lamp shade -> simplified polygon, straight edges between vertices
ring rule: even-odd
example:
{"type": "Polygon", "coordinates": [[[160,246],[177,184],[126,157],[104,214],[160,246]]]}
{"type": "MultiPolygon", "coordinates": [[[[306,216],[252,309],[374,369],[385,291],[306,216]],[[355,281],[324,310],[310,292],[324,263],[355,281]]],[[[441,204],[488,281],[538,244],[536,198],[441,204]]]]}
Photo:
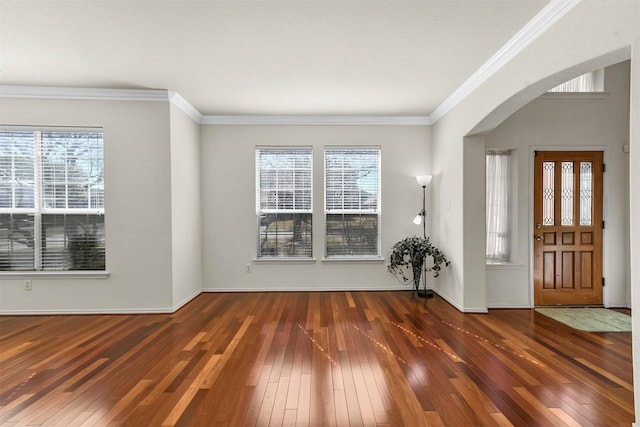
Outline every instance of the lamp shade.
{"type": "Polygon", "coordinates": [[[419,175],[421,176],[416,176],[416,179],[417,181],[420,186],[425,187],[429,185],[429,184],[432,180],[432,175],[419,175]]]}
{"type": "Polygon", "coordinates": [[[413,223],[417,225],[420,225],[422,222],[422,214],[417,214],[413,220],[413,223]]]}

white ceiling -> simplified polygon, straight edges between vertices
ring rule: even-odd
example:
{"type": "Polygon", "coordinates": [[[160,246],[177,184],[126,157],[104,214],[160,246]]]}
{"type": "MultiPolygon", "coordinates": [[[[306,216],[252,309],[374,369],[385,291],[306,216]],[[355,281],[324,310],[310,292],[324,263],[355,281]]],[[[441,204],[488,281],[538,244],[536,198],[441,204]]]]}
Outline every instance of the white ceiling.
{"type": "Polygon", "coordinates": [[[179,93],[204,115],[335,115],[428,116],[500,49],[547,4],[549,0],[392,0],[186,1],[3,1],[0,5],[0,84],[12,85],[137,89],[167,89],[179,93]]]}

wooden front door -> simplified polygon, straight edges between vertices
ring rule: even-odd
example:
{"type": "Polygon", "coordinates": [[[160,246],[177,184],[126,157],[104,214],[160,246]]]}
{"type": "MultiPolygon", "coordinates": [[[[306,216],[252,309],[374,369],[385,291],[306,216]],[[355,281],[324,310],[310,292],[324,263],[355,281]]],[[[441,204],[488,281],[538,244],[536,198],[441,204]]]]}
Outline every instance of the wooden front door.
{"type": "Polygon", "coordinates": [[[548,305],[603,305],[602,248],[603,223],[602,218],[603,183],[603,152],[580,152],[537,151],[535,155],[534,172],[534,300],[535,306],[548,305]]]}

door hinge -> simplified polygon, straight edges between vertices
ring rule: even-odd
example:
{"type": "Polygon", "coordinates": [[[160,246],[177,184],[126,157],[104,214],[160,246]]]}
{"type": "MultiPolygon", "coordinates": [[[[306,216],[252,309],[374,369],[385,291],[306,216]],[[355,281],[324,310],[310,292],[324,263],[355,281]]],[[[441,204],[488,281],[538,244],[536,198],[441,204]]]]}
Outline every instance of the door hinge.
{"type": "Polygon", "coordinates": [[[602,173],[603,171],[603,173],[606,172],[606,164],[603,163],[602,173]]]}
{"type": "Polygon", "coordinates": [[[536,150],[534,150],[533,155],[535,158],[538,154],[538,151],[536,150]]]}
{"type": "Polygon", "coordinates": [[[602,224],[602,229],[605,229],[605,222],[603,219],[602,224]]]}
{"type": "Polygon", "coordinates": [[[606,286],[605,285],[605,279],[603,276],[602,281],[602,287],[606,286]]]}

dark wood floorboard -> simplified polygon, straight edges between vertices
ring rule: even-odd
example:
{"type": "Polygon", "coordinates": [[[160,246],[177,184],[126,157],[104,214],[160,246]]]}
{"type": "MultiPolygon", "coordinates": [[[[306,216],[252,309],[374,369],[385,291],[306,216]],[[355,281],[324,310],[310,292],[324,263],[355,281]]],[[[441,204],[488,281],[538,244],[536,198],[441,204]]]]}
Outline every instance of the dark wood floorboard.
{"type": "Polygon", "coordinates": [[[631,343],[631,333],[590,333],[577,331],[527,309],[490,310],[489,314],[463,314],[440,298],[412,300],[409,292],[285,292],[281,293],[204,293],[172,315],[0,316],[0,426],[15,426],[334,426],[630,426],[634,421],[631,343]]]}

